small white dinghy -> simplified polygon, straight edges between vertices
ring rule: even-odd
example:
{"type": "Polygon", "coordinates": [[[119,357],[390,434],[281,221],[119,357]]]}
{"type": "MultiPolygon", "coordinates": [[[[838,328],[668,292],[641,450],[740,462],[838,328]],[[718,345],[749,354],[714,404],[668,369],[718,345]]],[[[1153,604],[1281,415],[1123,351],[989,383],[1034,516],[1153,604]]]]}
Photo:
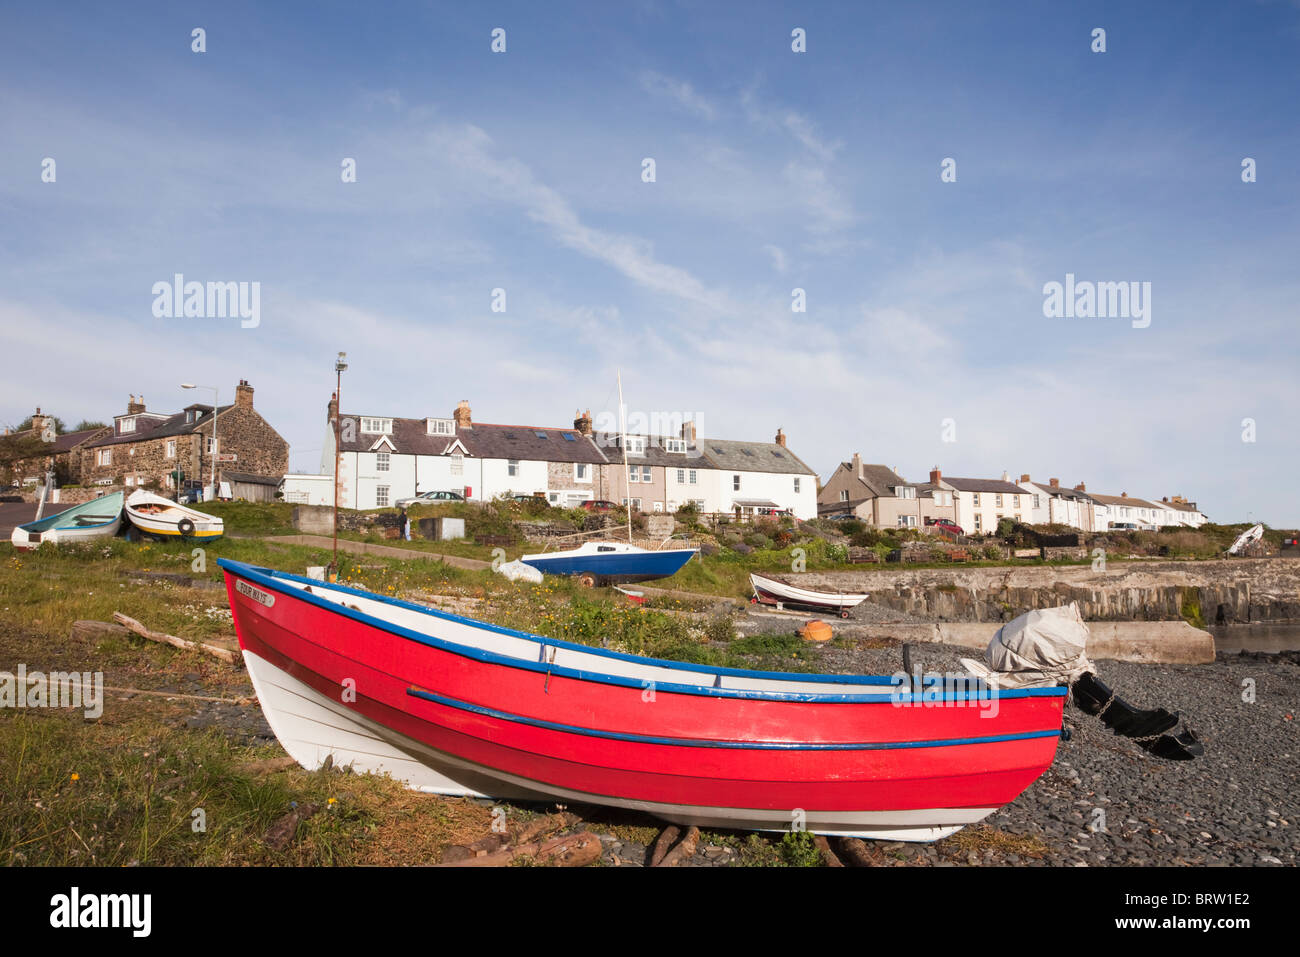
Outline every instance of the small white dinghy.
{"type": "Polygon", "coordinates": [[[127,518],[135,529],[146,535],[167,539],[179,538],[209,540],[221,537],[224,533],[223,519],[196,510],[144,490],[137,490],[126,501],[125,510],[127,518]]]}
{"type": "Polygon", "coordinates": [[[836,612],[843,618],[848,618],[849,610],[860,604],[870,596],[866,593],[822,592],[799,587],[779,579],[770,578],[751,573],[750,578],[754,593],[751,602],[774,605],[779,609],[786,605],[836,612]]]}
{"type": "Polygon", "coordinates": [[[1234,555],[1241,554],[1247,547],[1261,539],[1264,533],[1264,527],[1261,523],[1256,525],[1244,532],[1235,540],[1233,544],[1228,550],[1228,554],[1234,555]]]}
{"type": "Polygon", "coordinates": [[[116,492],[33,522],[16,527],[11,536],[11,543],[18,549],[34,549],[46,542],[58,544],[83,541],[115,536],[120,528],[124,494],[116,492]]]}

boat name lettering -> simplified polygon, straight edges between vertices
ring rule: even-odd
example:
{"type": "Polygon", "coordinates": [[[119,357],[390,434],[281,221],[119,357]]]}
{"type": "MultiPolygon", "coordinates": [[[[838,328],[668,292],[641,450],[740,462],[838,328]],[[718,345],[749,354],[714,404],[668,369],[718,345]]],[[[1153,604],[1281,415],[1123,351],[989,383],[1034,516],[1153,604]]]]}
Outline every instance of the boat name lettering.
{"type": "Polygon", "coordinates": [[[275,597],[268,593],[251,585],[241,580],[236,582],[236,590],[240,593],[260,603],[269,608],[273,606],[275,602],[275,597]]]}

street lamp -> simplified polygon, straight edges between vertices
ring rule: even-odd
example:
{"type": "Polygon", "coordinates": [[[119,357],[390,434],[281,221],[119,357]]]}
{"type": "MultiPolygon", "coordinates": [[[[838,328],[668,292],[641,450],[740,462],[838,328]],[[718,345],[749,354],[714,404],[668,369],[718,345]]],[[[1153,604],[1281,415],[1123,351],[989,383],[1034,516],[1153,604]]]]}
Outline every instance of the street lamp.
{"type": "MultiPolygon", "coordinates": [[[[211,468],[211,486],[213,499],[217,498],[216,474],[217,436],[217,416],[219,405],[218,391],[217,387],[197,385],[190,383],[182,383],[181,388],[189,390],[196,389],[211,389],[214,394],[213,408],[211,468]]],[[[201,455],[200,457],[200,475],[201,473],[201,455]]]]}
{"type": "Polygon", "coordinates": [[[341,457],[341,373],[348,368],[345,352],[339,352],[335,364],[336,377],[335,410],[334,488],[333,499],[333,559],[331,565],[331,573],[336,579],[338,570],[337,550],[338,534],[339,465],[341,457]]]}

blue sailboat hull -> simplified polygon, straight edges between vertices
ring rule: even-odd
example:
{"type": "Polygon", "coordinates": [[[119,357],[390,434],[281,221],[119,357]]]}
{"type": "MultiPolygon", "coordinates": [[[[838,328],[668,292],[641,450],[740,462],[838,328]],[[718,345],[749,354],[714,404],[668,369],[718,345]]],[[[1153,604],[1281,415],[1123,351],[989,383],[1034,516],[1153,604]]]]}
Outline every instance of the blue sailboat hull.
{"type": "Polygon", "coordinates": [[[566,556],[526,556],[521,560],[545,574],[562,575],[576,575],[589,574],[595,577],[598,583],[625,583],[651,580],[671,576],[683,567],[696,552],[687,548],[666,551],[626,553],[616,552],[566,556]]]}

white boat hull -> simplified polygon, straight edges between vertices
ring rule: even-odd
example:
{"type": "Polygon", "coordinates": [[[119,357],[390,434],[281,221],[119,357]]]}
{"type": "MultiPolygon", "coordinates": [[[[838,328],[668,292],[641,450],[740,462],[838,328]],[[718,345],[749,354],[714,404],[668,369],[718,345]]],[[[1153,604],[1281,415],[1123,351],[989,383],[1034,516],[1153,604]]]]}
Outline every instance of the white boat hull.
{"type": "Polygon", "coordinates": [[[803,588],[778,580],[750,574],[751,583],[759,600],[763,601],[821,608],[829,610],[844,611],[854,608],[870,596],[866,593],[843,593],[821,592],[803,588]]]}
{"type": "Polygon", "coordinates": [[[34,549],[47,542],[58,544],[78,543],[103,538],[111,538],[117,534],[121,526],[121,517],[107,523],[81,528],[59,528],[39,533],[37,540],[21,527],[15,528],[11,536],[11,543],[17,548],[26,550],[34,549]]]}
{"type": "MultiPolygon", "coordinates": [[[[355,772],[387,775],[415,790],[450,796],[602,804],[637,810],[671,822],[708,828],[789,831],[791,821],[774,819],[772,810],[705,807],[619,799],[545,785],[452,757],[370,720],[340,702],[327,697],[256,654],[244,650],[244,661],[267,720],[286,752],[307,770],[317,770],[330,757],[334,766],[352,768],[355,772]]],[[[869,839],[926,842],[941,839],[991,814],[996,807],[852,812],[808,812],[804,824],[812,832],[869,839]]]]}
{"type": "Polygon", "coordinates": [[[142,533],[160,538],[205,540],[219,538],[225,533],[223,520],[145,491],[137,491],[126,500],[125,513],[132,526],[142,533]],[[142,506],[154,506],[164,510],[154,515],[140,510],[142,506]],[[187,522],[189,526],[183,529],[182,525],[187,522]]]}

